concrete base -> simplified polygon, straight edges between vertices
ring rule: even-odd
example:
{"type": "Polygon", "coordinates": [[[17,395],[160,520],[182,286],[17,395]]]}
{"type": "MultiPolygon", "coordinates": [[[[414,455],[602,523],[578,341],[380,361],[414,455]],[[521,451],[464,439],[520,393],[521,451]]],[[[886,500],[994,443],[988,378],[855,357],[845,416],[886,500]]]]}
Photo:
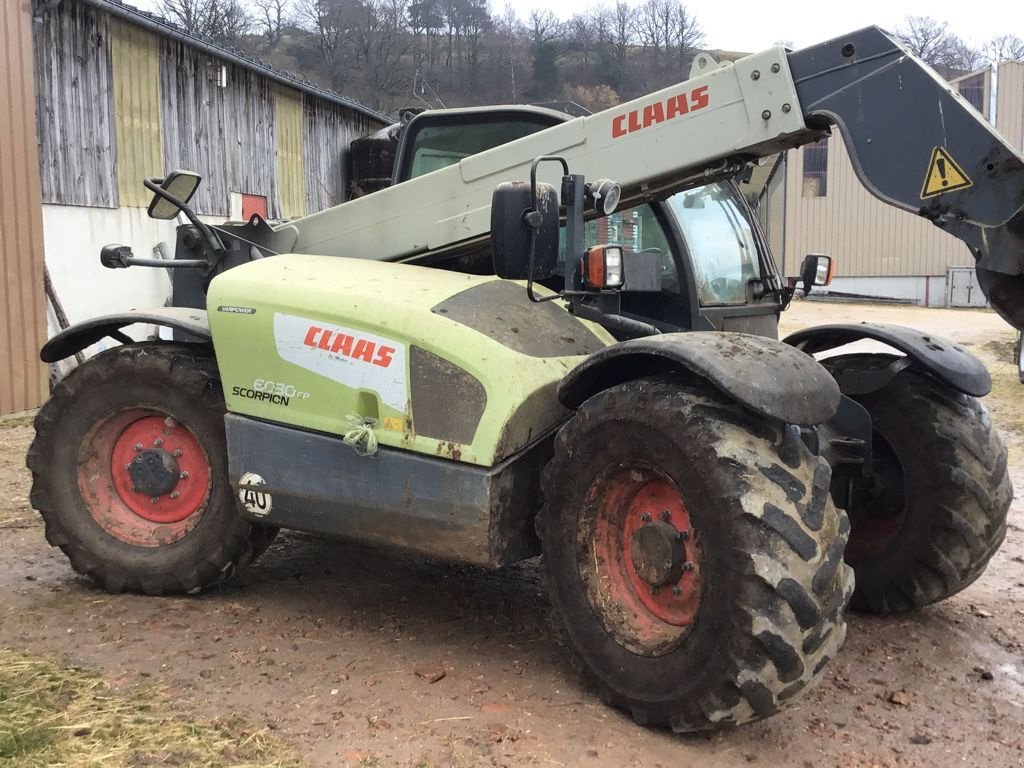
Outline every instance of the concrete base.
{"type": "Polygon", "coordinates": [[[816,295],[838,295],[868,299],[895,301],[933,307],[945,307],[947,299],[946,275],[934,276],[878,277],[836,277],[830,286],[813,290],[816,295]]]}

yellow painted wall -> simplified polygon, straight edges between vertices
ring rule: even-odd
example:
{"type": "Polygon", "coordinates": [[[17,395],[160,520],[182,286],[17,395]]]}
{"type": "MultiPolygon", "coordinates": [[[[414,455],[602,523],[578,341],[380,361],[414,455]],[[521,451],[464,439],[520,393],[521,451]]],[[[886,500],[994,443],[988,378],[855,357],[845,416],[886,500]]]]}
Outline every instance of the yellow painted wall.
{"type": "Polygon", "coordinates": [[[302,95],[295,91],[279,88],[276,92],[276,124],[277,170],[278,175],[281,213],[284,218],[296,217],[305,215],[305,200],[303,154],[303,108],[302,95]]]}
{"type": "Polygon", "coordinates": [[[160,88],[159,43],[154,34],[111,18],[111,49],[114,97],[114,114],[119,198],[121,207],[146,207],[153,196],[142,186],[142,179],[149,176],[162,176],[164,172],[160,112],[160,88]]]}

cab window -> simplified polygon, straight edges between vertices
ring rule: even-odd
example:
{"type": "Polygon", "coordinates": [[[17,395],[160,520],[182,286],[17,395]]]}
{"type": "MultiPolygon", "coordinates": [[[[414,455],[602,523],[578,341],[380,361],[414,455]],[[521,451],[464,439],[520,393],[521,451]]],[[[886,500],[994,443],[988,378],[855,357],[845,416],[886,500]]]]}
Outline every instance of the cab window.
{"type": "Polygon", "coordinates": [[[667,201],[680,226],[694,270],[700,303],[705,306],[714,305],[742,304],[747,301],[747,285],[761,277],[756,240],[745,212],[735,190],[726,183],[716,183],[675,194],[667,201]]]}
{"type": "Polygon", "coordinates": [[[505,115],[481,114],[478,120],[473,120],[464,115],[456,121],[439,117],[428,120],[418,127],[414,121],[411,125],[414,134],[409,137],[411,144],[401,171],[401,181],[415,178],[456,164],[464,158],[521,138],[549,127],[553,124],[550,120],[527,114],[511,117],[505,115]]]}
{"type": "MultiPolygon", "coordinates": [[[[588,248],[597,245],[617,245],[623,248],[627,261],[630,253],[646,250],[656,250],[661,254],[662,274],[662,290],[672,293],[679,293],[679,281],[675,261],[667,238],[652,208],[647,203],[639,206],[614,212],[608,216],[586,222],[585,227],[585,244],[588,248]]],[[[564,227],[562,248],[564,253],[564,227]]],[[[562,254],[560,261],[565,258],[562,254]]]]}

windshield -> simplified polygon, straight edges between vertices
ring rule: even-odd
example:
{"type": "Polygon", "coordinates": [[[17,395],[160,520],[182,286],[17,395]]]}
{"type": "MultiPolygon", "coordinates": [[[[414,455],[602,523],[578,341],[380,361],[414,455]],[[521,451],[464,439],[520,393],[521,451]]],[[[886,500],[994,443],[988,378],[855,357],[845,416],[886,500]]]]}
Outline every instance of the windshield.
{"type": "Polygon", "coordinates": [[[745,211],[731,186],[725,183],[716,183],[675,194],[667,200],[683,233],[694,269],[700,303],[704,305],[742,304],[747,301],[747,283],[761,278],[756,240],[745,211]]]}

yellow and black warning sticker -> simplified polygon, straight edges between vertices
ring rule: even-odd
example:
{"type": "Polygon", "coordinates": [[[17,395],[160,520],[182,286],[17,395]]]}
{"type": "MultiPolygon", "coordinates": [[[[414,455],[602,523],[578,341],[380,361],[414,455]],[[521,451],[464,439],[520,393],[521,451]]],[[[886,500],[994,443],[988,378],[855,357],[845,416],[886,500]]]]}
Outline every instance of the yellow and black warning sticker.
{"type": "Polygon", "coordinates": [[[973,186],[973,182],[954,160],[948,150],[942,147],[935,147],[932,153],[922,188],[920,198],[925,199],[949,192],[965,189],[973,186]]]}

